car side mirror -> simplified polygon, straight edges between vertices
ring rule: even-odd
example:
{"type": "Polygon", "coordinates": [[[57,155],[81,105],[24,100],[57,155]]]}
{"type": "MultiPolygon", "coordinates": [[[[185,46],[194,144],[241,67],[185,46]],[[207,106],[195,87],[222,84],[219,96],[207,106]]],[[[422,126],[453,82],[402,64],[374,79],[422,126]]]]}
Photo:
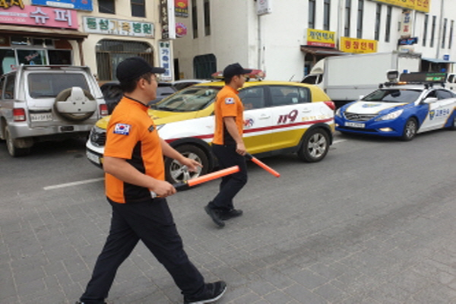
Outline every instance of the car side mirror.
{"type": "Polygon", "coordinates": [[[428,104],[436,102],[438,99],[439,98],[434,97],[431,97],[427,98],[422,102],[428,104]]]}

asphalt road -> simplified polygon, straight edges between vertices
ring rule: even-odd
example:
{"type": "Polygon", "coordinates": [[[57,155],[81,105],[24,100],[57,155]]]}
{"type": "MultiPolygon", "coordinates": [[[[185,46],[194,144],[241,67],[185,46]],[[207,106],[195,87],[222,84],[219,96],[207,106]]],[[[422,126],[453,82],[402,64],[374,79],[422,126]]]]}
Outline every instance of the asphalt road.
{"type": "MultiPolygon", "coordinates": [[[[336,135],[335,143],[323,162],[312,164],[302,163],[294,155],[266,158],[262,160],[282,174],[278,180],[253,164],[249,164],[249,183],[238,196],[236,206],[244,210],[244,216],[228,222],[224,229],[216,228],[202,208],[216,193],[219,182],[211,182],[175,195],[168,200],[189,256],[208,280],[225,279],[230,287],[227,294],[219,303],[241,304],[348,303],[456,303],[456,173],[455,168],[456,132],[443,130],[419,135],[410,143],[391,139],[336,135]]],[[[86,284],[109,227],[110,211],[103,194],[102,172],[85,159],[84,143],[80,141],[67,141],[60,143],[42,143],[33,148],[32,155],[13,159],[8,156],[4,142],[0,142],[0,303],[73,303],[80,295],[86,284]]],[[[120,269],[108,300],[114,303],[182,303],[182,297],[164,268],[140,244],[120,269]]]]}

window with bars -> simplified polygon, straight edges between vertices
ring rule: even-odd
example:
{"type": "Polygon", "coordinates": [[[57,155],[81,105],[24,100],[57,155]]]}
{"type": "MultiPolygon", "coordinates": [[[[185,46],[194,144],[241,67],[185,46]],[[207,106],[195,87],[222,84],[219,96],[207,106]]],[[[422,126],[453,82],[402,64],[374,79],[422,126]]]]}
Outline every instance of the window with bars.
{"type": "Polygon", "coordinates": [[[391,28],[392,12],[392,8],[391,6],[387,6],[386,26],[385,31],[385,42],[389,42],[390,40],[391,32],[391,28]]]}
{"type": "Polygon", "coordinates": [[[198,38],[198,18],[196,1],[192,1],[192,23],[193,37],[194,39],[198,38]]]}
{"type": "Polygon", "coordinates": [[[446,40],[447,25],[448,21],[447,18],[444,18],[443,26],[443,30],[442,39],[441,48],[443,49],[445,48],[446,40]]]}
{"type": "Polygon", "coordinates": [[[422,40],[422,45],[425,46],[426,46],[428,30],[429,15],[426,14],[424,20],[424,26],[422,40]]]}
{"type": "Polygon", "coordinates": [[[145,0],[131,0],[131,10],[132,16],[137,17],[146,17],[146,15],[145,10],[146,12],[145,4],[145,0]]]}
{"type": "Polygon", "coordinates": [[[433,16],[432,19],[432,25],[431,34],[430,47],[434,47],[435,34],[436,26],[436,18],[437,20],[436,16],[433,16]]]}
{"type": "Polygon", "coordinates": [[[153,64],[153,54],[151,46],[148,43],[135,41],[109,40],[105,39],[98,42],[96,46],[97,75],[99,80],[103,81],[116,79],[115,72],[118,64],[122,61],[129,57],[138,56],[142,57],[151,64],[153,64]]]}
{"type": "Polygon", "coordinates": [[[216,60],[216,58],[214,54],[207,54],[203,55],[195,56],[193,60],[194,72],[194,77],[198,79],[206,79],[211,78],[211,75],[217,71],[216,60]]]}

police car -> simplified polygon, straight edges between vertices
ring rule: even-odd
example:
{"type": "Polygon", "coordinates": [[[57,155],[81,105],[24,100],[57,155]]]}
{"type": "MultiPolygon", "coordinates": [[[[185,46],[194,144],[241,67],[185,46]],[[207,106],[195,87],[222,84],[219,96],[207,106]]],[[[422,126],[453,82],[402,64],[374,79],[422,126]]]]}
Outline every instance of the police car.
{"type": "MultiPolygon", "coordinates": [[[[289,153],[296,153],[305,162],[318,162],[325,157],[333,140],[334,124],[334,104],[320,88],[312,85],[289,82],[263,81],[258,70],[247,76],[252,80],[245,83],[239,94],[244,106],[244,142],[249,153],[258,157],[289,153]]],[[[200,83],[177,92],[158,103],[149,110],[149,114],[154,120],[160,136],[181,153],[200,162],[204,166],[197,172],[189,172],[177,161],[165,158],[165,175],[169,182],[176,183],[205,174],[214,168],[216,161],[211,152],[210,145],[215,130],[214,107],[215,97],[225,84],[221,80],[216,82],[200,83]]],[[[106,135],[106,128],[109,120],[109,116],[96,123],[87,142],[87,158],[98,166],[102,166],[102,158],[106,135]]]]}
{"type": "Polygon", "coordinates": [[[456,94],[442,85],[446,78],[446,73],[402,73],[399,81],[390,81],[398,77],[397,71],[391,71],[388,75],[390,82],[380,85],[380,88],[357,101],[348,104],[338,109],[335,116],[336,130],[345,133],[367,134],[400,138],[405,141],[411,141],[416,134],[437,129],[447,128],[456,130],[456,94]]]}

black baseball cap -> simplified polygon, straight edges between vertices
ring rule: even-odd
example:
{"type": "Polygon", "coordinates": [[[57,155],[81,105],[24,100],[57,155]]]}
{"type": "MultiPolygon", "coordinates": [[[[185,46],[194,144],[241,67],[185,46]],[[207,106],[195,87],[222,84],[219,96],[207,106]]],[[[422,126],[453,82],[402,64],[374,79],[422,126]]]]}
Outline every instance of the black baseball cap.
{"type": "Polygon", "coordinates": [[[227,66],[223,71],[223,77],[226,78],[230,78],[237,75],[241,75],[248,74],[252,72],[252,70],[244,69],[239,63],[235,63],[227,66]]]}
{"type": "Polygon", "coordinates": [[[164,68],[155,67],[151,66],[148,62],[141,57],[130,57],[118,64],[116,71],[116,75],[117,79],[121,82],[132,81],[145,74],[150,72],[151,73],[159,74],[165,72],[164,68]]]}

